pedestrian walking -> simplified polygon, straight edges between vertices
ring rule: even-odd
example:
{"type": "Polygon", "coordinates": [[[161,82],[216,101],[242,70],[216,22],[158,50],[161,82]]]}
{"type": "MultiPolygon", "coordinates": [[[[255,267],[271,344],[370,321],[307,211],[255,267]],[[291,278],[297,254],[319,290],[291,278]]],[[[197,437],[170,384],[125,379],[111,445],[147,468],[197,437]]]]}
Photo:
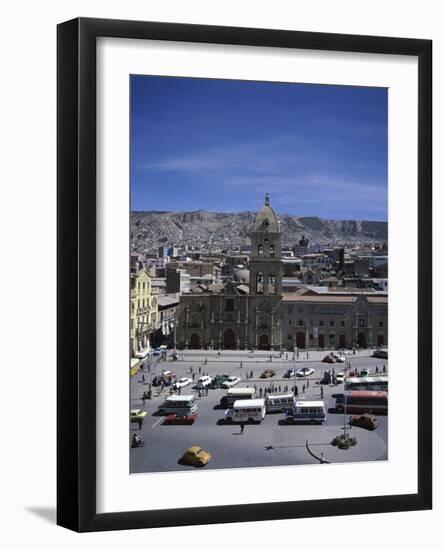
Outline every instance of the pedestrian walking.
{"type": "Polygon", "coordinates": [[[241,433],[242,435],[244,432],[245,424],[243,421],[240,425],[241,433]]]}
{"type": "Polygon", "coordinates": [[[192,373],[192,381],[196,380],[195,379],[195,373],[192,373]]]}
{"type": "Polygon", "coordinates": [[[309,352],[307,352],[307,358],[309,358],[309,352]]]}
{"type": "Polygon", "coordinates": [[[253,372],[251,369],[250,376],[252,379],[253,377],[253,372]]]}
{"type": "Polygon", "coordinates": [[[242,369],[242,365],[243,366],[241,361],[240,364],[240,369],[242,369]]]}
{"type": "Polygon", "coordinates": [[[307,380],[307,387],[308,389],[310,385],[310,381],[308,380],[307,380]]]}
{"type": "Polygon", "coordinates": [[[208,393],[209,389],[207,385],[205,388],[205,393],[207,397],[208,395],[208,393]]]}
{"type": "Polygon", "coordinates": [[[288,354],[286,352],[286,360],[288,360],[288,354]]]}
{"type": "Polygon", "coordinates": [[[201,374],[201,370],[202,370],[200,365],[199,368],[199,376],[201,374]]]}
{"type": "Polygon", "coordinates": [[[142,428],[143,420],[141,419],[138,420],[139,430],[143,429],[142,428]]]}
{"type": "Polygon", "coordinates": [[[207,357],[206,359],[205,357],[205,365],[207,365],[208,361],[207,357]]]}
{"type": "Polygon", "coordinates": [[[305,386],[303,383],[302,389],[302,393],[305,393],[305,386]]]}
{"type": "Polygon", "coordinates": [[[270,357],[269,361],[272,362],[272,355],[270,355],[270,357]]]}
{"type": "Polygon", "coordinates": [[[259,392],[260,397],[262,397],[263,392],[262,387],[260,387],[259,392]]]}
{"type": "Polygon", "coordinates": [[[143,373],[142,377],[142,381],[144,384],[145,380],[145,376],[143,373]]]}
{"type": "Polygon", "coordinates": [[[146,402],[145,394],[143,394],[142,398],[143,408],[145,405],[145,400],[146,402]]]}
{"type": "Polygon", "coordinates": [[[281,387],[279,384],[278,389],[279,393],[281,393],[281,387]]]}
{"type": "Polygon", "coordinates": [[[383,368],[383,373],[386,373],[386,366],[384,363],[383,368]]]}

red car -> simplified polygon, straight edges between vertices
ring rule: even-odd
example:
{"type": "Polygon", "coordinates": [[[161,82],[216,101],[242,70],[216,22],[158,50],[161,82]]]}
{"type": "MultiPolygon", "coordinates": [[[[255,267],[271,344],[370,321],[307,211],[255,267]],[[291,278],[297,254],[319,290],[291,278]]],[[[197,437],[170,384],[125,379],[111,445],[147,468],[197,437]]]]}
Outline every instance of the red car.
{"type": "Polygon", "coordinates": [[[350,422],[351,425],[356,426],[370,430],[373,430],[377,428],[379,422],[377,417],[366,413],[359,415],[355,415],[351,417],[350,422]]]}
{"type": "Polygon", "coordinates": [[[163,422],[163,425],[189,425],[194,423],[197,418],[197,414],[180,415],[178,414],[173,414],[166,416],[163,422]]]}
{"type": "Polygon", "coordinates": [[[335,357],[331,354],[325,356],[322,361],[328,363],[336,363],[336,361],[335,357]]]}

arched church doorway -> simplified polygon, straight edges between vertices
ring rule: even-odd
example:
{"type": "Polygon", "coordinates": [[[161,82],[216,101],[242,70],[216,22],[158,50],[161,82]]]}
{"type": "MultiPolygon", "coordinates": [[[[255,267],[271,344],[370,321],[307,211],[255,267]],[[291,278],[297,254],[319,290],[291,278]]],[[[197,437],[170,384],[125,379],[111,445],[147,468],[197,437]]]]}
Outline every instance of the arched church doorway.
{"type": "Polygon", "coordinates": [[[200,349],[200,338],[198,334],[194,333],[193,333],[190,338],[190,348],[193,349],[200,349]]]}
{"type": "Polygon", "coordinates": [[[296,335],[296,344],[297,348],[301,349],[305,349],[306,345],[306,340],[305,333],[301,331],[298,331],[296,335]]]}
{"type": "Polygon", "coordinates": [[[359,332],[357,338],[357,343],[359,347],[366,348],[366,336],[363,332],[359,332]]]}
{"type": "Polygon", "coordinates": [[[264,350],[269,350],[270,348],[268,335],[264,334],[262,334],[259,338],[259,349],[264,350]]]}
{"type": "Polygon", "coordinates": [[[224,333],[223,343],[224,345],[224,349],[235,349],[236,345],[236,340],[234,331],[231,329],[227,329],[224,333]]]}
{"type": "Polygon", "coordinates": [[[324,334],[319,334],[318,339],[318,347],[320,348],[324,348],[324,334]]]}

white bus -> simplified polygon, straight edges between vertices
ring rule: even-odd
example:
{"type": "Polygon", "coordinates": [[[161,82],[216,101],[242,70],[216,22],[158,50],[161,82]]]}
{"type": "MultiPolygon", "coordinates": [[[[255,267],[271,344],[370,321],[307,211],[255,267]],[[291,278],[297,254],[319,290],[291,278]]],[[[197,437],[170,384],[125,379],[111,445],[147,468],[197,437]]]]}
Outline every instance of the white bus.
{"type": "Polygon", "coordinates": [[[172,395],[167,398],[159,408],[159,414],[162,415],[172,414],[185,415],[195,412],[198,408],[198,406],[193,395],[172,395]]]}
{"type": "Polygon", "coordinates": [[[326,419],[326,414],[324,401],[295,401],[293,409],[286,411],[286,424],[294,424],[298,422],[314,424],[318,423],[322,424],[326,419]]]}
{"type": "Polygon", "coordinates": [[[266,412],[265,403],[265,399],[261,398],[262,399],[248,399],[235,401],[232,407],[225,412],[225,422],[229,424],[234,422],[239,423],[259,423],[264,419],[266,412]]]}
{"type": "Polygon", "coordinates": [[[265,401],[267,413],[274,412],[284,412],[289,409],[292,409],[294,405],[294,393],[286,393],[284,394],[268,394],[265,401]]]}
{"type": "Polygon", "coordinates": [[[231,407],[236,400],[249,399],[254,399],[256,393],[255,388],[251,387],[245,387],[241,388],[232,388],[228,389],[226,395],[221,398],[220,405],[226,408],[231,407]]]}
{"type": "Polygon", "coordinates": [[[344,385],[345,391],[357,391],[361,390],[372,391],[388,391],[388,376],[373,376],[368,377],[349,377],[345,378],[344,385]]]}

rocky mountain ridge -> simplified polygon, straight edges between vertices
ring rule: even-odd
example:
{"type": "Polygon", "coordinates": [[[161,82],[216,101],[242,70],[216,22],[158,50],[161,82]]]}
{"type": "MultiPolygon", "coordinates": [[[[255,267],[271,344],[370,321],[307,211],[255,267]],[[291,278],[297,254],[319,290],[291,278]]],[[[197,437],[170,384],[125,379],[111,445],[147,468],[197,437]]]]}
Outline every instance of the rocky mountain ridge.
{"type": "MultiPolygon", "coordinates": [[[[131,211],[131,247],[134,252],[156,251],[157,247],[164,244],[173,244],[179,247],[189,246],[210,250],[249,246],[251,229],[257,213],[252,212],[227,213],[198,210],[187,212],[148,211],[131,211]]],[[[281,226],[283,247],[292,247],[304,235],[313,243],[328,245],[337,245],[347,243],[382,243],[387,241],[387,222],[360,220],[331,220],[314,217],[300,217],[282,213],[279,217],[281,226]]]]}

